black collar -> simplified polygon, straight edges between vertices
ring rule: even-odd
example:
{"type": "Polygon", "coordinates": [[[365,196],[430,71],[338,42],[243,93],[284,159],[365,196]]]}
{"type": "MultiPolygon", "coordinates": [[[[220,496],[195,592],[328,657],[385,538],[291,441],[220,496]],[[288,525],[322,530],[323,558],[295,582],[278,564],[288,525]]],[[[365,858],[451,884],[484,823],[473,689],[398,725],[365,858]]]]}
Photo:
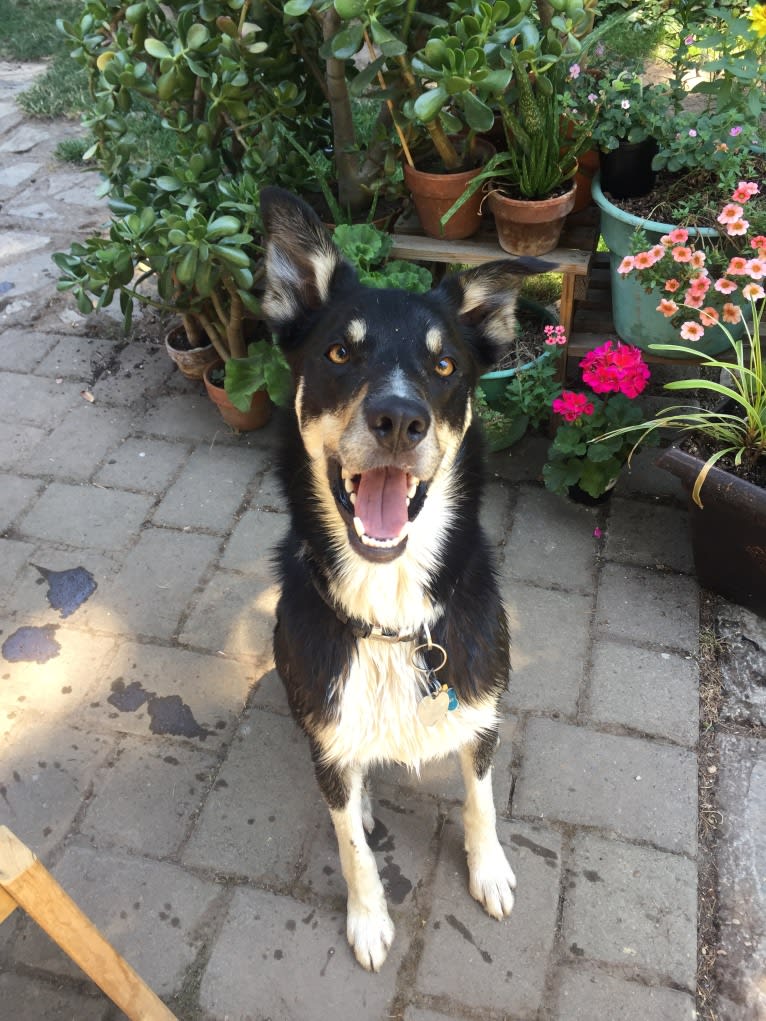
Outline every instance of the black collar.
{"type": "Polygon", "coordinates": [[[333,601],[319,572],[312,562],[308,560],[309,575],[316,592],[341,623],[349,628],[356,638],[370,638],[392,643],[417,641],[426,638],[426,633],[422,626],[416,630],[407,632],[382,627],[348,615],[333,601]]]}

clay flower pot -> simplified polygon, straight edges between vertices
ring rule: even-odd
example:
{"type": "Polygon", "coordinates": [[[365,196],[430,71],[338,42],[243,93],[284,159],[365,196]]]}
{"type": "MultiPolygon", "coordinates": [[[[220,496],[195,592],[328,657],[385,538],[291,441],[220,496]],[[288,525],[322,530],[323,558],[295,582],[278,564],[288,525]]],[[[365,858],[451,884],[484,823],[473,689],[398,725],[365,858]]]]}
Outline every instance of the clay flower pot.
{"type": "Polygon", "coordinates": [[[241,411],[232,404],[223,387],[217,386],[211,381],[210,376],[213,369],[221,366],[219,362],[207,367],[204,372],[203,379],[209,398],[217,407],[224,421],[234,429],[239,432],[251,431],[265,426],[270,420],[273,407],[266,390],[256,391],[253,395],[249,411],[241,411]]]}
{"type": "MultiPolygon", "coordinates": [[[[440,239],[457,240],[469,237],[477,232],[481,223],[481,207],[483,189],[479,188],[447,222],[442,229],[440,219],[460,197],[470,181],[482,172],[482,165],[460,173],[430,173],[416,169],[405,163],[403,168],[405,184],[410,190],[421,225],[427,235],[440,239]]],[[[495,153],[491,144],[480,139],[475,141],[475,148],[484,163],[495,153]]]]}
{"type": "Polygon", "coordinates": [[[572,186],[568,192],[552,198],[539,200],[520,200],[509,198],[497,190],[490,190],[488,197],[489,207],[494,216],[500,247],[509,254],[535,256],[545,254],[555,249],[558,244],[566,217],[574,206],[577,186],[572,186]]]}
{"type": "Polygon", "coordinates": [[[207,367],[219,361],[219,357],[213,345],[209,343],[203,346],[193,348],[189,347],[186,331],[181,323],[169,329],[164,338],[166,350],[169,356],[175,363],[183,375],[190,379],[201,379],[207,367]]]}

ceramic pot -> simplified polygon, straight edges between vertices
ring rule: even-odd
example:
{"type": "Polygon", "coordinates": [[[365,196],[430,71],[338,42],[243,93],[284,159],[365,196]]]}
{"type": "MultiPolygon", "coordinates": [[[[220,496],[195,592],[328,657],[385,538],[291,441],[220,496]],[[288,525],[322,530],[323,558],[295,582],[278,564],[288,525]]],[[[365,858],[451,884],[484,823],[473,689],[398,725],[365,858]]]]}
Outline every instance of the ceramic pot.
{"type": "Polygon", "coordinates": [[[662,452],[656,460],[656,464],[679,478],[688,495],[688,516],[696,575],[701,585],[761,615],[766,617],[766,490],[717,467],[711,469],[701,489],[702,509],[690,497],[696,479],[704,464],[703,460],[673,445],[662,452]]]}
{"type": "MultiPolygon", "coordinates": [[[[509,381],[516,373],[521,372],[538,362],[550,353],[550,349],[546,347],[540,355],[525,365],[491,371],[482,375],[479,380],[479,385],[487,401],[491,404],[502,396],[509,381]]],[[[558,325],[559,320],[556,315],[537,302],[521,297],[518,302],[517,311],[526,313],[528,318],[533,318],[539,321],[541,344],[544,344],[543,337],[543,326],[548,325],[558,325]]]]}
{"type": "Polygon", "coordinates": [[[219,361],[219,356],[212,344],[193,348],[189,347],[186,332],[182,324],[177,324],[166,333],[164,340],[166,349],[169,356],[175,363],[183,375],[190,379],[201,379],[207,367],[219,361]]]}
{"type": "Polygon", "coordinates": [[[642,196],[648,194],[654,186],[656,174],[652,169],[652,161],[658,150],[657,141],[653,138],[647,138],[640,142],[632,142],[621,141],[617,149],[601,154],[600,161],[601,189],[618,199],[623,199],[642,196]]]}
{"type": "Polygon", "coordinates": [[[540,201],[510,199],[497,190],[490,190],[488,197],[489,208],[494,215],[499,244],[508,254],[534,256],[543,255],[555,249],[558,244],[566,217],[575,205],[576,188],[574,184],[565,194],[540,201]]]}
{"type": "MultiPolygon", "coordinates": [[[[482,165],[470,170],[456,173],[430,173],[419,170],[405,163],[403,168],[405,184],[411,193],[422,228],[427,235],[443,240],[458,240],[473,236],[481,225],[481,204],[484,190],[480,187],[442,227],[440,219],[462,195],[467,185],[482,172],[482,165]]],[[[480,139],[475,141],[475,148],[484,164],[494,153],[494,147],[480,139]]]]}
{"type": "MultiPolygon", "coordinates": [[[[632,254],[631,238],[636,228],[640,227],[647,234],[647,245],[658,244],[661,237],[675,229],[675,225],[643,219],[621,209],[605,197],[598,175],[593,183],[593,198],[601,213],[601,233],[610,251],[610,273],[613,321],[616,332],[621,339],[648,352],[651,344],[670,344],[689,346],[680,338],[678,327],[656,309],[663,295],[659,289],[654,288],[647,292],[633,274],[618,274],[617,269],[625,255],[632,254]]],[[[705,328],[704,337],[692,345],[703,354],[716,355],[729,349],[730,343],[720,325],[705,328]]],[[[689,229],[690,236],[720,238],[718,232],[711,228],[689,229]]],[[[727,327],[736,339],[744,334],[746,324],[742,323],[727,327]]],[[[688,355],[662,352],[663,357],[676,357],[680,360],[690,360],[688,355]]]]}
{"type": "Polygon", "coordinates": [[[264,427],[269,421],[272,413],[272,404],[265,390],[256,391],[253,395],[249,410],[243,412],[234,406],[223,388],[215,385],[210,378],[211,369],[221,366],[219,362],[207,367],[202,377],[209,397],[217,407],[224,421],[239,433],[264,427]]]}

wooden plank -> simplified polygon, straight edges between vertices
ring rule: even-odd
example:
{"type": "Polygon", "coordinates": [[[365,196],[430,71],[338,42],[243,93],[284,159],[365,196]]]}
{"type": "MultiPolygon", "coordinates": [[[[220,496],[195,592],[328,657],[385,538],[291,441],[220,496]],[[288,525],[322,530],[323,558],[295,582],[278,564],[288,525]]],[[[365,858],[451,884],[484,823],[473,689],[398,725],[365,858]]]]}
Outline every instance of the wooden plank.
{"type": "MultiPolygon", "coordinates": [[[[514,258],[501,249],[495,238],[484,238],[455,241],[442,240],[413,234],[401,234],[394,232],[391,254],[395,257],[416,261],[480,265],[494,260],[514,258]]],[[[558,272],[580,276],[587,275],[592,255],[590,251],[560,247],[538,258],[540,262],[547,264],[541,272],[558,272]]]]}
{"type": "Polygon", "coordinates": [[[10,895],[0,886],[0,923],[2,923],[17,907],[16,903],[10,895]]]}
{"type": "Polygon", "coordinates": [[[0,886],[6,895],[27,912],[59,946],[102,990],[125,1014],[132,1021],[178,1021],[175,1016],[124,959],[116,951],[28,848],[3,826],[0,830],[0,877],[0,886]]]}

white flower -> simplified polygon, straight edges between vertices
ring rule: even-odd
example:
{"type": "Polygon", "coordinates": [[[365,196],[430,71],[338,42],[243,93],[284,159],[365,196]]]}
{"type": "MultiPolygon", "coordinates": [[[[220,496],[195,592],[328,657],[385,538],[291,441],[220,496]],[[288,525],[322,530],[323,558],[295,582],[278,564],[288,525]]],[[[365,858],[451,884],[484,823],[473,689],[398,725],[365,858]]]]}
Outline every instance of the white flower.
{"type": "Polygon", "coordinates": [[[629,100],[625,99],[621,101],[621,107],[624,111],[629,109],[631,105],[629,100]]]}

